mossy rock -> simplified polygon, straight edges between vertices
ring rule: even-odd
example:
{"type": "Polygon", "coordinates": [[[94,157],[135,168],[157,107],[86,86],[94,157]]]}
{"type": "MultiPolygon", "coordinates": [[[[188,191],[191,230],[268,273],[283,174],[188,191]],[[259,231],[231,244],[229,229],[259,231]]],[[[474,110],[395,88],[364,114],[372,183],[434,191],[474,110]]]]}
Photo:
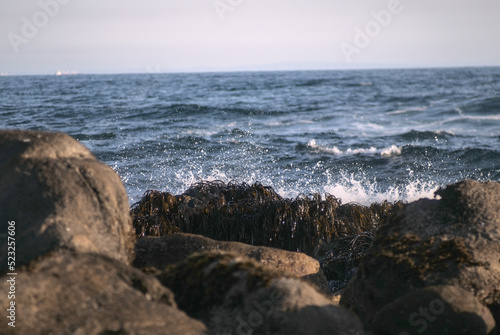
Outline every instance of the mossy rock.
{"type": "Polygon", "coordinates": [[[500,301],[500,234],[500,183],[492,182],[483,183],[472,181],[464,181],[448,186],[436,193],[443,198],[434,200],[424,199],[405,205],[387,220],[377,232],[375,239],[360,263],[355,277],[351,280],[342,296],[341,304],[350,308],[357,313],[366,325],[370,326],[376,311],[380,310],[383,306],[413,290],[438,285],[454,285],[471,292],[484,306],[490,306],[497,323],[500,317],[495,311],[500,301]]]}
{"type": "MultiPolygon", "coordinates": [[[[220,252],[196,253],[183,262],[167,267],[158,277],[162,284],[173,290],[180,308],[194,317],[203,318],[199,315],[204,314],[209,307],[225,303],[227,294],[234,285],[241,285],[240,292],[247,292],[269,285],[272,279],[287,276],[284,272],[275,270],[262,266],[253,260],[249,258],[230,253],[220,252]]],[[[241,295],[232,298],[237,300],[245,297],[241,295]]]]}
{"type": "Polygon", "coordinates": [[[213,334],[249,334],[276,335],[337,334],[356,335],[363,334],[362,326],[358,318],[350,312],[333,304],[330,300],[311,286],[298,279],[290,277],[283,273],[263,266],[248,258],[228,253],[212,253],[195,254],[185,261],[167,268],[157,276],[162,283],[174,292],[178,306],[191,316],[204,322],[213,334]]]}

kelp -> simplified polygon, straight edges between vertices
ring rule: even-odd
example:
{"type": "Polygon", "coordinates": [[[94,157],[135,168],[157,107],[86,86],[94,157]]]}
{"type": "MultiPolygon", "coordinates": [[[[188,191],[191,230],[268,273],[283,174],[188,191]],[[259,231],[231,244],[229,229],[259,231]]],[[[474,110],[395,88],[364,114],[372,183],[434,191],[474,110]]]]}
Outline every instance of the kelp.
{"type": "MultiPolygon", "coordinates": [[[[365,206],[351,203],[343,205],[339,199],[328,193],[323,197],[319,194],[300,195],[293,199],[281,197],[270,187],[257,182],[251,185],[245,183],[239,184],[216,181],[196,183],[181,195],[173,195],[169,193],[152,190],[146,192],[141,200],[132,206],[131,213],[134,220],[134,228],[138,236],[161,236],[178,231],[196,234],[223,241],[237,241],[254,245],[268,246],[287,250],[303,252],[316,257],[321,247],[333,241],[360,239],[360,236],[372,236],[382,220],[390,214],[394,205],[387,202],[365,206]]],[[[322,257],[330,264],[335,258],[328,259],[328,253],[323,252],[322,257]]],[[[361,251],[355,251],[352,255],[357,256],[361,251]]]]}
{"type": "Polygon", "coordinates": [[[348,282],[354,275],[359,264],[367,249],[371,246],[377,230],[380,225],[388,219],[393,212],[402,208],[403,202],[390,203],[385,201],[381,203],[375,203],[368,207],[355,204],[347,204],[339,207],[336,214],[344,220],[351,220],[360,222],[362,225],[370,222],[374,223],[373,229],[332,240],[331,242],[321,245],[316,258],[319,262],[333,292],[343,289],[348,282]]]}

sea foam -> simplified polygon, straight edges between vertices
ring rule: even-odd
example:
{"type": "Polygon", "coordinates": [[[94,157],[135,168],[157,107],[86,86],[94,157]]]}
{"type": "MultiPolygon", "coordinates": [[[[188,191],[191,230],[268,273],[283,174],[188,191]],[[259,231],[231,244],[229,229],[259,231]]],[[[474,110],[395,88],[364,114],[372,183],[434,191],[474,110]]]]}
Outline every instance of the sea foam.
{"type": "Polygon", "coordinates": [[[402,148],[395,145],[391,145],[390,147],[378,149],[374,147],[366,148],[354,148],[356,149],[349,148],[342,150],[336,146],[330,147],[320,145],[313,139],[307,143],[307,147],[313,151],[317,152],[321,152],[331,154],[338,156],[350,155],[365,154],[378,154],[383,157],[389,157],[399,155],[402,153],[402,148]]]}

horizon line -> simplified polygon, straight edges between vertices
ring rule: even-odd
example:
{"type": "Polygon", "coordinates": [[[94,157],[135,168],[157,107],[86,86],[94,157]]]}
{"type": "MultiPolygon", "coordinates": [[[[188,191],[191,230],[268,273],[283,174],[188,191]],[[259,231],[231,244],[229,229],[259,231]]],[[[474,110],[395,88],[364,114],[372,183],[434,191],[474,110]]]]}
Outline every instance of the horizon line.
{"type": "Polygon", "coordinates": [[[500,65],[463,65],[435,66],[404,65],[400,66],[373,66],[350,68],[307,68],[285,69],[208,69],[204,70],[194,69],[169,70],[161,71],[133,71],[101,72],[83,72],[81,73],[77,70],[70,70],[74,73],[61,74],[61,70],[57,70],[52,73],[34,74],[11,74],[7,72],[1,72],[0,77],[36,76],[58,76],[67,77],[85,75],[119,75],[142,74],[148,74],[152,75],[157,74],[194,74],[217,73],[243,73],[250,72],[254,73],[261,72],[302,72],[325,71],[362,71],[385,70],[404,70],[447,69],[485,68],[498,68],[500,65]]]}

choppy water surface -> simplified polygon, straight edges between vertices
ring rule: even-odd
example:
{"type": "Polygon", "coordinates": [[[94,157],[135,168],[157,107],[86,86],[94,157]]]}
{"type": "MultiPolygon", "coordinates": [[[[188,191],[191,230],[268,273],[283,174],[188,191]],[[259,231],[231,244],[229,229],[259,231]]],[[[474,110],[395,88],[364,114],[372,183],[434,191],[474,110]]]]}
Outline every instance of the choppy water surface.
{"type": "Polygon", "coordinates": [[[125,183],[131,202],[137,201],[146,189],[157,189],[178,194],[199,180],[216,180],[251,183],[258,181],[271,186],[284,197],[294,197],[301,193],[327,192],[341,198],[345,202],[355,201],[364,204],[385,200],[411,200],[431,196],[439,186],[467,178],[500,181],[500,68],[449,69],[232,73],[46,76],[0,77],[0,128],[46,130],[67,132],[93,151],[97,157],[115,169],[125,183]]]}

